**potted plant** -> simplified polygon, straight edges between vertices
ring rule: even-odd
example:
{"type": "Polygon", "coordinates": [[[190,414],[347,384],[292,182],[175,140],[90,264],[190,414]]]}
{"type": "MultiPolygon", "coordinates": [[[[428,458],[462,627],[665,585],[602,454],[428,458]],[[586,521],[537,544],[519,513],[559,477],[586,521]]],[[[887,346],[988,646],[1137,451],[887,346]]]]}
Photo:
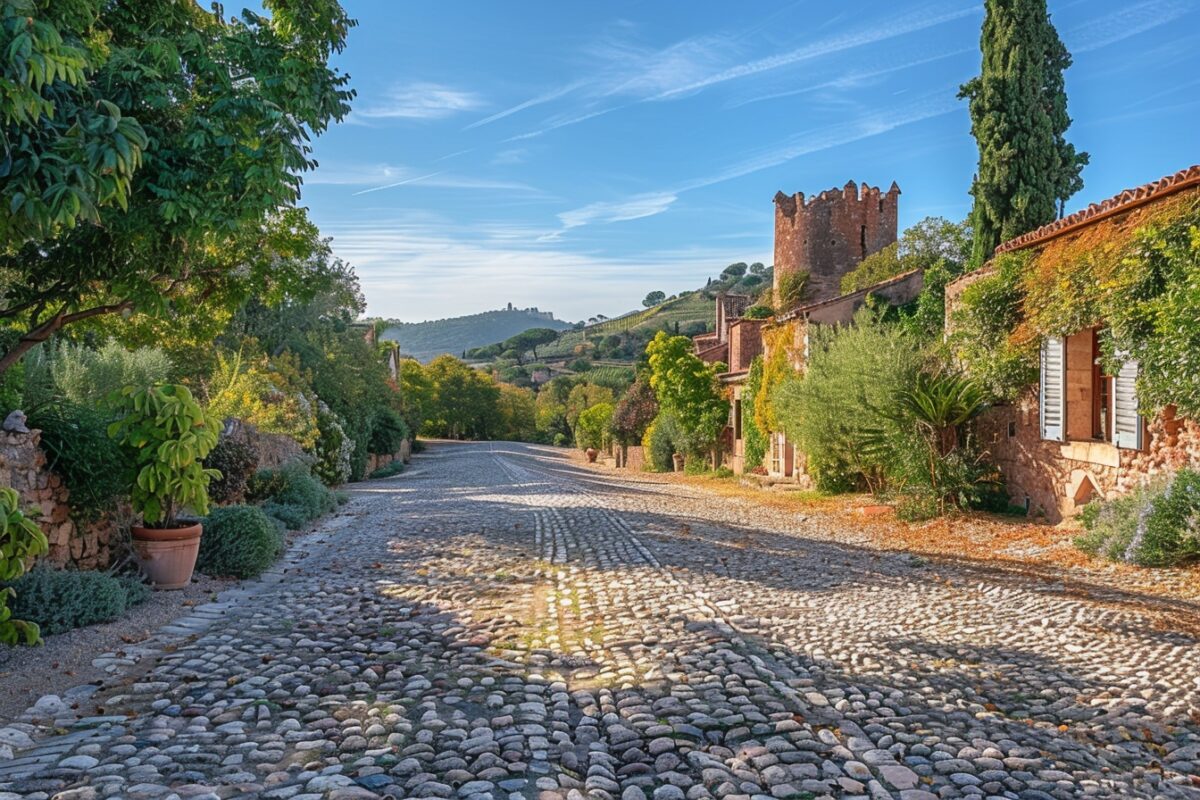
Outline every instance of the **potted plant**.
{"type": "Polygon", "coordinates": [[[142,515],[143,525],[131,527],[135,554],[144,573],[158,589],[182,588],[190,581],[198,553],[202,528],[198,521],[179,517],[186,509],[203,516],[208,510],[207,486],[210,480],[222,477],[218,471],[204,468],[202,460],[216,446],[221,428],[218,420],[203,409],[186,387],[178,385],[127,387],[112,399],[119,418],[109,426],[108,434],[128,450],[133,469],[131,502],[135,511],[142,515]]]}

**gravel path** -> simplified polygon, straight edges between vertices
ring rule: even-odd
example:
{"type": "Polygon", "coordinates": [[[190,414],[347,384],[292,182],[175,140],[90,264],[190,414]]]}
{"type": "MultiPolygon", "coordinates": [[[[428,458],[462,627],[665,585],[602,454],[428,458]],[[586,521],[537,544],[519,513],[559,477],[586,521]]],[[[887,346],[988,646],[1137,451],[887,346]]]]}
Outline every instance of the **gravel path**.
{"type": "Polygon", "coordinates": [[[47,697],[28,719],[0,730],[16,757],[0,763],[0,798],[342,798],[392,797],[671,800],[849,797],[949,798],[1200,797],[1200,645],[1171,626],[1172,614],[1130,596],[1076,596],[1046,582],[868,549],[819,529],[825,522],[723,498],[693,487],[584,470],[553,448],[510,444],[438,444],[403,477],[360,485],[342,515],[324,531],[299,543],[276,572],[193,612],[147,643],[142,658],[102,661],[108,681],[91,699],[96,714],[86,718],[47,697]]]}

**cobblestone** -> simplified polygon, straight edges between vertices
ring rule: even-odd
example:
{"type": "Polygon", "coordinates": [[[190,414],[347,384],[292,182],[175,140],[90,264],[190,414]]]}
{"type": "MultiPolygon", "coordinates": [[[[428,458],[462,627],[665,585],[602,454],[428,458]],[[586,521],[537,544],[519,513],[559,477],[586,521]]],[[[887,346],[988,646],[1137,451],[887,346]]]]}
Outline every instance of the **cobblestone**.
{"type": "Polygon", "coordinates": [[[800,519],[687,487],[583,470],[554,449],[527,445],[438,444],[402,477],[360,485],[331,534],[300,542],[276,577],[238,601],[205,606],[206,624],[178,621],[169,632],[182,638],[141,661],[154,663],[123,680],[131,665],[113,664],[113,678],[93,697],[105,710],[71,738],[32,724],[0,730],[15,758],[0,762],[0,797],[291,798],[429,797],[468,800],[688,800],[809,797],[940,798],[1200,797],[1200,648],[1191,636],[1162,628],[1138,605],[1068,595],[1042,583],[870,551],[812,535],[820,519],[800,519]]]}

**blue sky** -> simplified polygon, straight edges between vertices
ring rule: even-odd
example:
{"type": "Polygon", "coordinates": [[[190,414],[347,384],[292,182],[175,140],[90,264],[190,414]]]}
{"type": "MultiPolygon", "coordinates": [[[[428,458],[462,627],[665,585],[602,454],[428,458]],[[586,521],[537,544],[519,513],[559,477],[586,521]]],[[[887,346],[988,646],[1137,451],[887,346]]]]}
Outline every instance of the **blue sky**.
{"type": "MultiPolygon", "coordinates": [[[[372,314],[409,321],[455,316],[505,305],[537,306],[569,320],[628,311],[650,290],[678,291],[695,287],[733,261],[771,261],[774,193],[810,193],[856,181],[901,186],[900,228],[931,214],[961,220],[969,210],[968,190],[976,159],[965,103],[955,99],[958,85],[978,73],[982,3],[957,0],[802,2],[775,5],[719,2],[513,2],[397,3],[390,0],[343,0],[359,23],[338,61],[359,92],[350,119],[316,141],[319,170],[306,176],[303,200],[338,254],[357,268],[372,314]]],[[[1073,142],[1092,156],[1083,191],[1068,203],[1069,211],[1200,161],[1200,3],[1196,0],[1050,0],[1051,16],[1076,61],[1067,74],[1073,142]]]]}

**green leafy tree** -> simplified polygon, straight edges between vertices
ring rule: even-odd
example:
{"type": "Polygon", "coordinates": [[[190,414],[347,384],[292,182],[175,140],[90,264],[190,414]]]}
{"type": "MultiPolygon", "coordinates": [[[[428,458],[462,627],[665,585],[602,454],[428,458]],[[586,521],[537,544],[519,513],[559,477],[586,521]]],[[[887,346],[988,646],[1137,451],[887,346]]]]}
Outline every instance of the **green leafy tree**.
{"type": "Polygon", "coordinates": [[[265,14],[247,10],[233,20],[195,3],[167,0],[115,3],[81,0],[57,3],[5,0],[0,5],[0,45],[6,52],[0,121],[6,148],[0,164],[7,176],[0,187],[4,207],[0,320],[24,332],[0,359],[0,373],[12,366],[23,353],[69,324],[117,312],[169,313],[174,302],[190,308],[239,304],[252,290],[274,281],[288,257],[279,234],[305,225],[304,212],[291,208],[300,193],[301,173],[314,167],[310,139],[349,111],[348,77],[327,66],[331,56],[342,49],[351,21],[335,0],[265,0],[265,14]]]}
{"type": "Polygon", "coordinates": [[[736,262],[726,267],[721,274],[721,279],[738,278],[746,274],[749,266],[743,262],[736,262]]]}
{"type": "Polygon", "coordinates": [[[642,301],[642,305],[648,308],[656,306],[660,304],[665,300],[666,296],[664,292],[655,290],[648,293],[642,301]]]}
{"type": "Polygon", "coordinates": [[[719,461],[718,443],[720,435],[728,419],[729,405],[716,376],[726,368],[722,363],[706,364],[693,354],[691,339],[681,336],[670,336],[661,330],[646,347],[650,370],[650,383],[655,392],[661,410],[677,419],[688,439],[690,455],[697,455],[706,451],[712,456],[714,467],[719,461]]]}
{"type": "Polygon", "coordinates": [[[654,390],[646,376],[640,374],[615,407],[612,422],[612,429],[620,445],[626,446],[639,443],[650,425],[658,413],[658,403],[654,390]]]}
{"type": "Polygon", "coordinates": [[[584,381],[572,387],[565,402],[565,418],[573,437],[579,416],[588,408],[603,403],[613,404],[614,400],[614,394],[611,388],[584,381]]]}
{"type": "Polygon", "coordinates": [[[954,223],[941,217],[927,217],[904,231],[898,241],[863,259],[855,269],[843,276],[840,288],[846,294],[913,270],[927,270],[941,263],[952,275],[962,274],[969,260],[972,244],[971,230],[966,222],[954,223]]]}
{"type": "Polygon", "coordinates": [[[970,221],[975,231],[972,262],[979,265],[989,258],[997,245],[1054,220],[1066,200],[1082,188],[1081,172],[1089,158],[1064,139],[1070,123],[1063,73],[1071,65],[1071,57],[1050,20],[1045,0],[985,0],[985,17],[981,36],[982,74],[961,86],[960,97],[968,100],[973,132],[979,151],[978,169],[971,191],[975,201],[970,221]]]}

